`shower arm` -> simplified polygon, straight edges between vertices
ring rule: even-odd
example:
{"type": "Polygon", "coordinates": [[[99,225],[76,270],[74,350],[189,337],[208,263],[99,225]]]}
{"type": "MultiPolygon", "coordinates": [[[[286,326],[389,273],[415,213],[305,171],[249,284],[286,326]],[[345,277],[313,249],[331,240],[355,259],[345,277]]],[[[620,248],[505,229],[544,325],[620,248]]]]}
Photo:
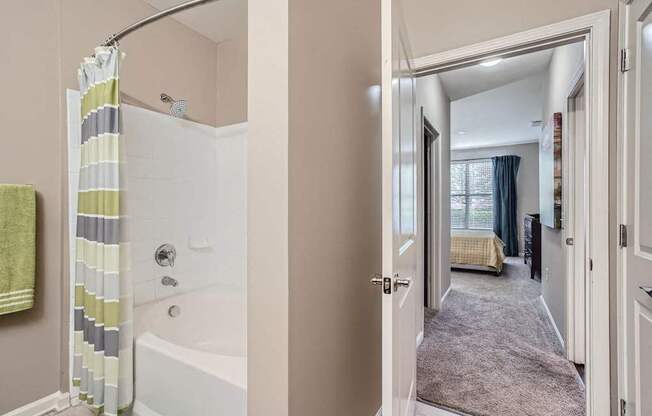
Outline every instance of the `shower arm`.
{"type": "Polygon", "coordinates": [[[121,39],[133,32],[149,24],[176,13],[202,5],[208,3],[213,2],[218,0],[191,0],[185,2],[161,11],[155,14],[140,20],[116,33],[111,35],[103,42],[101,46],[108,46],[117,45],[121,39]]]}

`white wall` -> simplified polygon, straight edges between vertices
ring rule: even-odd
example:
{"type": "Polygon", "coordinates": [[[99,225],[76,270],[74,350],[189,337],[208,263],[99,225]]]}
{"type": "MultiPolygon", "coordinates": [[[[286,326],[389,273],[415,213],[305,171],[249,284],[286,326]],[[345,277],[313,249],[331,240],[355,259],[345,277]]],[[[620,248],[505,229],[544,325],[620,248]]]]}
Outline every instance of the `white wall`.
{"type": "Polygon", "coordinates": [[[517,180],[517,205],[519,249],[519,255],[523,253],[523,218],[524,214],[539,213],[539,154],[538,143],[490,147],[473,149],[453,150],[451,153],[451,159],[455,160],[481,158],[489,158],[494,156],[513,155],[521,157],[520,165],[517,180]]]}
{"type": "Polygon", "coordinates": [[[541,128],[531,126],[532,121],[541,120],[542,116],[546,78],[546,72],[542,71],[538,74],[489,90],[457,100],[451,102],[452,149],[476,148],[486,146],[510,145],[538,141],[541,136],[541,128]],[[461,130],[465,134],[458,134],[461,130]]]}
{"type": "MultiPolygon", "coordinates": [[[[553,229],[542,225],[542,283],[543,297],[560,332],[564,336],[566,329],[566,275],[563,262],[562,234],[560,229],[553,229]]],[[[556,48],[551,59],[546,87],[544,110],[544,121],[551,120],[553,112],[564,112],[565,102],[570,89],[573,76],[584,63],[584,43],[577,43],[556,48]]],[[[568,115],[562,114],[562,124],[566,122],[568,115]]]]}
{"type": "Polygon", "coordinates": [[[245,143],[243,126],[216,128],[171,117],[136,107],[124,106],[123,115],[127,155],[127,189],[128,239],[130,245],[135,301],[136,305],[173,295],[217,284],[243,288],[245,281],[245,236],[246,230],[245,209],[245,143]],[[153,262],[154,250],[163,243],[172,243],[177,251],[177,257],[173,268],[162,267],[153,262]],[[178,280],[180,284],[175,288],[161,285],[160,278],[166,274],[178,280]]]}
{"type": "MultiPolygon", "coordinates": [[[[434,184],[433,193],[439,194],[441,203],[441,210],[433,223],[433,228],[438,228],[440,244],[434,247],[435,252],[432,257],[433,261],[433,269],[440,278],[440,295],[444,295],[450,286],[450,267],[449,263],[450,251],[450,205],[449,201],[450,185],[450,115],[451,103],[443,88],[440,78],[436,74],[417,79],[417,107],[423,107],[425,116],[439,133],[439,137],[436,142],[440,159],[435,165],[436,174],[440,179],[440,184],[434,184]]],[[[423,328],[423,307],[419,307],[417,318],[417,328],[423,328]]],[[[419,159],[423,160],[423,138],[420,133],[418,139],[419,159]]],[[[418,285],[417,293],[423,293],[423,279],[417,279],[418,285]]],[[[419,263],[418,275],[423,276],[423,264],[419,263]]],[[[423,217],[423,212],[419,212],[418,216],[423,217]]],[[[421,190],[418,194],[422,196],[421,190]]]]}

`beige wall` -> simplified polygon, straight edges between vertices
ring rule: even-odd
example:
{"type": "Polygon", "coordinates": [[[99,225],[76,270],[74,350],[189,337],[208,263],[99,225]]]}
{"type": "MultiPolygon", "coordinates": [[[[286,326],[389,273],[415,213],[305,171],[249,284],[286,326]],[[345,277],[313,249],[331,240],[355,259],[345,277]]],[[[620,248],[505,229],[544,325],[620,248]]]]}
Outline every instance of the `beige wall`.
{"type": "Polygon", "coordinates": [[[247,36],[237,38],[217,44],[217,78],[216,119],[216,126],[222,126],[242,122],[247,120],[247,36]]]}
{"type": "Polygon", "coordinates": [[[374,1],[324,3],[319,1],[249,0],[248,183],[248,415],[273,416],[374,415],[380,407],[380,293],[369,285],[368,277],[381,268],[380,215],[380,65],[380,4],[374,1]]]}
{"type": "Polygon", "coordinates": [[[62,310],[62,269],[61,235],[63,214],[62,199],[63,150],[59,135],[61,119],[60,114],[59,40],[58,3],[54,1],[27,0],[16,2],[4,2],[0,20],[0,31],[3,40],[0,44],[0,53],[3,58],[0,67],[0,84],[6,103],[0,111],[0,183],[31,183],[37,189],[37,252],[36,301],[33,309],[0,317],[0,415],[26,403],[58,391],[60,387],[60,362],[63,342],[60,323],[68,317],[62,310]]]}
{"type": "MultiPolygon", "coordinates": [[[[417,79],[417,105],[423,107],[425,116],[439,133],[438,146],[440,157],[434,168],[438,170],[441,184],[434,189],[443,198],[438,220],[439,238],[440,244],[434,246],[436,259],[433,264],[436,273],[440,278],[441,287],[440,292],[443,297],[450,286],[450,269],[449,265],[450,249],[450,204],[446,197],[449,193],[450,183],[450,111],[451,107],[450,100],[444,90],[443,85],[437,74],[417,79]]],[[[423,329],[423,308],[419,307],[417,328],[423,329]]],[[[417,294],[423,290],[420,286],[424,283],[420,280],[417,294]]],[[[424,138],[419,137],[420,143],[424,138]]],[[[421,263],[418,267],[424,267],[421,263]]]]}
{"type": "Polygon", "coordinates": [[[289,348],[289,414],[293,416],[374,415],[380,407],[381,343],[380,333],[381,291],[369,284],[369,276],[381,269],[380,97],[377,87],[380,83],[380,2],[373,0],[350,1],[290,0],[289,17],[289,92],[289,348]]]}
{"type": "Polygon", "coordinates": [[[530,0],[495,0],[489,1],[467,0],[448,1],[440,0],[403,0],[408,32],[412,43],[413,51],[416,57],[444,51],[538,27],[598,11],[609,9],[613,10],[612,23],[617,25],[617,16],[618,0],[552,0],[548,1],[530,0]]]}
{"type": "MultiPolygon", "coordinates": [[[[142,17],[151,15],[155,10],[142,1],[116,0],[109,2],[97,0],[26,0],[6,3],[0,16],[0,53],[6,58],[0,66],[2,90],[11,102],[0,113],[3,130],[0,140],[0,182],[34,184],[38,192],[37,207],[37,296],[35,308],[29,311],[0,317],[0,414],[68,387],[68,292],[67,259],[67,181],[65,88],[77,88],[76,71],[81,59],[92,53],[94,47],[111,33],[142,17]]],[[[156,110],[167,112],[168,106],[160,102],[159,94],[164,91],[175,97],[190,100],[188,117],[209,125],[217,124],[218,47],[215,43],[171,19],[165,19],[131,35],[123,41],[120,48],[128,54],[121,71],[122,91],[133,100],[156,110]]],[[[223,97],[222,106],[233,96],[243,96],[247,93],[235,87],[223,97]]],[[[239,58],[237,71],[246,71],[246,60],[239,58]]],[[[238,52],[235,48],[221,62],[225,65],[238,52]]],[[[247,119],[239,97],[240,118],[247,119]]]]}
{"type": "MultiPolygon", "coordinates": [[[[160,101],[160,93],[165,92],[175,98],[189,100],[188,118],[210,125],[216,125],[216,92],[217,49],[215,43],[172,19],[164,19],[133,33],[123,40],[120,47],[127,55],[121,66],[121,89],[123,93],[157,110],[167,112],[170,106],[160,101]]],[[[142,1],[126,0],[113,0],[109,2],[100,0],[63,0],[61,4],[62,74],[64,87],[77,89],[76,71],[81,58],[92,53],[94,47],[112,33],[132,23],[138,19],[153,14],[156,10],[142,1]]]]}
{"type": "Polygon", "coordinates": [[[247,321],[247,364],[248,373],[247,410],[249,416],[287,416],[289,405],[289,329],[288,300],[289,292],[288,269],[288,149],[289,114],[288,109],[288,0],[248,0],[248,83],[247,188],[247,321]]]}

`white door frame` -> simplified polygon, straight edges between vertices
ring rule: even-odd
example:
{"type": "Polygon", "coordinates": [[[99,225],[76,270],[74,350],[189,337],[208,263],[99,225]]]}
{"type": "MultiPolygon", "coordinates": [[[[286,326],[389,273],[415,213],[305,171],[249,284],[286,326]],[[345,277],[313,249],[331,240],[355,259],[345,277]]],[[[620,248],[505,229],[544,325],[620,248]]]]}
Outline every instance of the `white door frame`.
{"type": "Polygon", "coordinates": [[[586,244],[586,224],[584,212],[580,208],[587,205],[585,190],[588,185],[586,168],[585,164],[581,175],[574,175],[577,171],[577,152],[583,151],[586,147],[589,118],[584,116],[585,124],[583,138],[583,142],[578,144],[575,133],[575,126],[576,120],[572,105],[574,100],[585,87],[585,67],[581,66],[574,75],[567,89],[564,112],[568,116],[563,123],[563,136],[562,163],[564,187],[562,215],[562,242],[566,275],[566,331],[564,335],[566,356],[569,360],[579,364],[585,364],[585,330],[586,304],[585,300],[586,286],[586,262],[576,255],[578,251],[585,252],[586,244]],[[567,237],[575,240],[571,246],[566,243],[567,237]],[[577,206],[578,198],[583,199],[579,209],[577,206]]]}
{"type": "Polygon", "coordinates": [[[605,189],[609,183],[609,75],[610,53],[610,9],[565,21],[461,48],[415,59],[414,67],[418,77],[475,64],[487,59],[519,55],[528,52],[552,47],[580,40],[586,40],[587,54],[585,85],[586,109],[589,119],[587,156],[588,164],[588,205],[587,265],[592,263],[592,267],[587,267],[587,316],[586,341],[587,416],[610,416],[610,378],[609,283],[609,197],[605,189]]]}
{"type": "MultiPolygon", "coordinates": [[[[430,248],[431,274],[428,278],[429,287],[427,308],[439,309],[441,305],[442,292],[440,275],[441,271],[441,260],[440,245],[436,244],[441,224],[441,210],[439,206],[442,202],[441,195],[436,191],[432,195],[432,202],[430,224],[432,229],[430,235],[431,244],[430,248]]],[[[419,277],[425,275],[425,254],[424,250],[425,244],[425,207],[421,201],[425,201],[425,191],[424,187],[425,179],[424,152],[424,134],[425,128],[424,119],[430,121],[424,112],[425,108],[421,107],[417,143],[417,202],[417,222],[418,256],[417,260],[419,277]]],[[[443,167],[441,160],[441,133],[433,126],[431,127],[435,136],[432,146],[434,160],[437,172],[431,170],[436,179],[431,185],[437,190],[443,189],[440,183],[442,176],[440,171],[443,167]]],[[[421,322],[419,338],[417,344],[423,339],[423,324],[421,322]]],[[[423,284],[419,291],[423,293],[423,284]]],[[[420,311],[424,309],[419,306],[420,311]]]]}

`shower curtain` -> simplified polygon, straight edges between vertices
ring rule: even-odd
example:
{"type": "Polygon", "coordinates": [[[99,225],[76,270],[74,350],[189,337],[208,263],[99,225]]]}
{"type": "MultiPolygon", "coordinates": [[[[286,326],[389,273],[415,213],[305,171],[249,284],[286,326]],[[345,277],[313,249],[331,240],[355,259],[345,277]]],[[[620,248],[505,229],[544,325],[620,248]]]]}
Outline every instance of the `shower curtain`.
{"type": "Polygon", "coordinates": [[[74,346],[73,385],[79,387],[79,398],[99,414],[109,415],[126,414],[129,410],[133,395],[133,307],[131,282],[126,281],[124,250],[126,244],[122,238],[124,212],[121,212],[121,144],[119,78],[120,51],[115,47],[101,47],[96,49],[94,57],[85,58],[78,72],[81,98],[81,163],[79,183],[77,221],[74,320],[74,346]]]}

